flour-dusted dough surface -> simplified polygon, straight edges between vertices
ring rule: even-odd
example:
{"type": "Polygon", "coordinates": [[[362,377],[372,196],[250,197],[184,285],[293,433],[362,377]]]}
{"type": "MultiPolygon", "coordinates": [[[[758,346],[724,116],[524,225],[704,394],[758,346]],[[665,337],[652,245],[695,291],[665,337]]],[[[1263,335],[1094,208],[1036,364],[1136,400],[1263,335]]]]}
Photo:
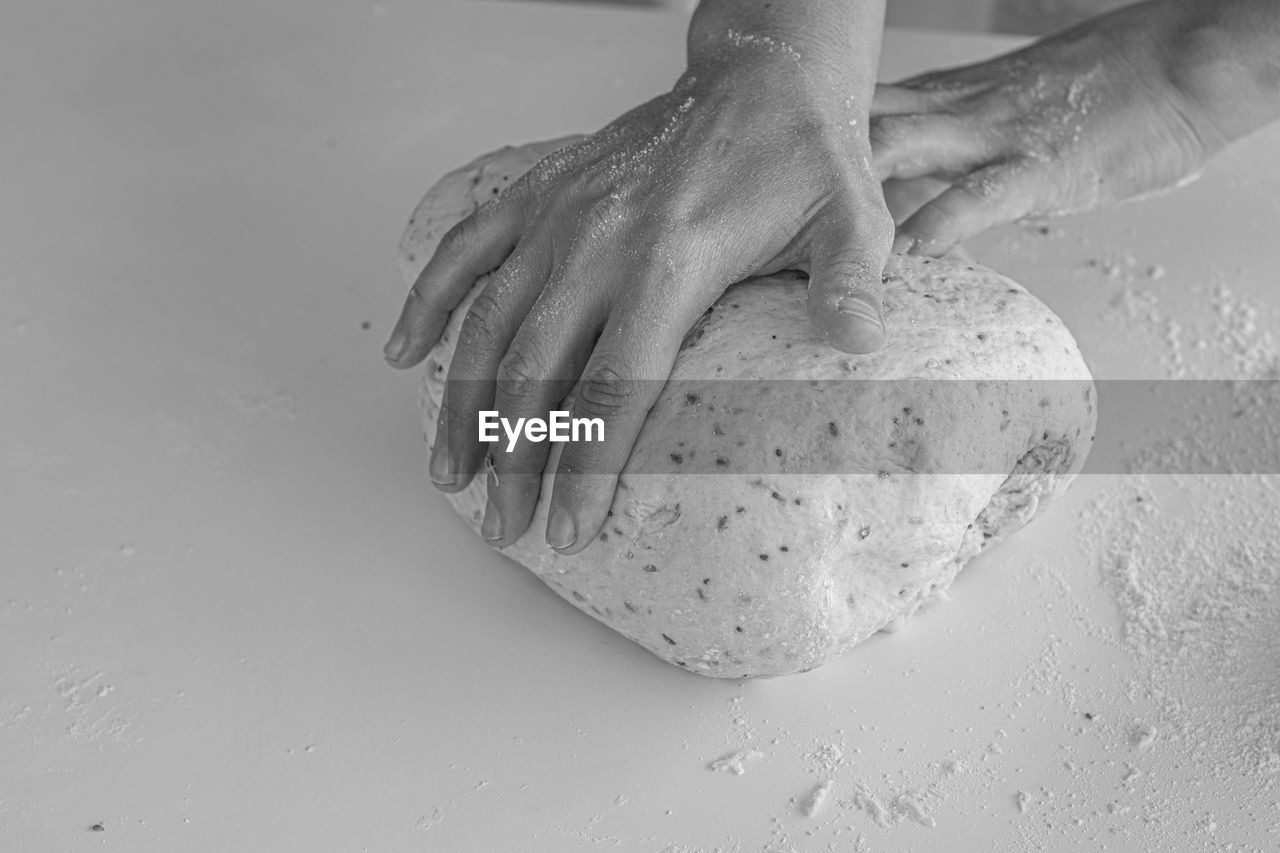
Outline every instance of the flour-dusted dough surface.
{"type": "MultiPolygon", "coordinates": [[[[831,349],[812,333],[805,312],[805,281],[789,274],[750,280],[730,288],[688,337],[663,396],[652,410],[624,473],[605,532],[579,555],[562,557],[544,545],[549,475],[529,532],[503,552],[532,571],[570,603],[673,664],[717,677],[771,676],[807,671],[843,653],[878,630],[895,629],[927,599],[948,587],[961,567],[979,551],[1024,525],[1067,487],[1088,453],[1096,421],[1093,384],[1073,337],[1049,309],[1012,281],[969,262],[896,257],[891,260],[883,303],[888,342],[869,356],[851,356],[831,349]],[[953,382],[854,382],[850,379],[970,380],[953,382]],[[712,470],[693,462],[726,459],[712,470]]],[[[570,138],[495,151],[445,176],[418,204],[399,247],[403,272],[412,283],[446,230],[570,138]]],[[[427,358],[420,398],[425,439],[432,443],[443,387],[465,309],[486,282],[482,278],[452,316],[442,340],[427,358]]],[[[448,500],[478,533],[486,500],[483,476],[448,500]]]]}

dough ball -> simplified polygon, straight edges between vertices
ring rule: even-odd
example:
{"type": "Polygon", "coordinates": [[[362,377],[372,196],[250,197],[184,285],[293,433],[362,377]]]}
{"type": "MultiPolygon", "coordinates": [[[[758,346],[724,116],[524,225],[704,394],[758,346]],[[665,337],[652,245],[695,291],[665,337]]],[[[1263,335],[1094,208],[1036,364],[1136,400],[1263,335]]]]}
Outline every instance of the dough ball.
{"type": "MultiPolygon", "coordinates": [[[[807,671],[845,652],[877,631],[891,630],[950,584],[966,561],[1027,523],[1067,486],[1086,458],[1095,430],[1095,388],[1073,337],[1053,313],[1018,284],[970,261],[895,257],[889,263],[883,303],[888,343],[873,355],[853,356],[831,349],[809,328],[804,275],[787,273],[748,280],[730,288],[687,336],[670,381],[651,411],[621,481],[605,531],[579,555],[560,556],[543,541],[552,477],[546,477],[530,531],[503,553],[533,572],[572,605],[678,667],[715,677],[773,676],[807,671]]],[[[429,191],[414,213],[399,249],[406,281],[414,281],[445,231],[556,148],[572,138],[495,151],[448,175],[429,191]]],[[[433,442],[439,404],[465,309],[487,281],[482,278],[454,312],[442,339],[426,360],[420,399],[425,439],[433,442]]],[[[478,533],[487,497],[483,476],[447,499],[478,533]]]]}

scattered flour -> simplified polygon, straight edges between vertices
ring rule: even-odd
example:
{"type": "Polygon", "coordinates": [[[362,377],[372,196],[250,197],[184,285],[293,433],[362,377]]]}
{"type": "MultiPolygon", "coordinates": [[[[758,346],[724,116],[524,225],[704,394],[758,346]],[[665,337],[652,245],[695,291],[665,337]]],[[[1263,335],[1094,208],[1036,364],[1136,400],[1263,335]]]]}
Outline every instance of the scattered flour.
{"type": "Polygon", "coordinates": [[[1119,615],[1118,625],[1094,626],[1088,633],[1121,649],[1133,664],[1114,696],[1093,695],[1089,707],[1106,706],[1117,716],[1114,726],[1095,715],[1089,725],[1126,758],[1113,761],[1116,785],[1103,813],[1090,800],[1050,803],[1051,815],[1034,841],[1069,824],[1106,825],[1110,833],[1149,848],[1187,849],[1189,835],[1213,838],[1190,845],[1196,849],[1255,851],[1280,849],[1280,603],[1280,477],[1265,475],[1171,475],[1158,477],[1128,476],[1098,494],[1081,509],[1075,539],[1119,615]]]}
{"type": "Polygon", "coordinates": [[[815,786],[804,799],[800,807],[801,814],[806,817],[813,817],[824,805],[834,782],[826,780],[815,786]]]}
{"type": "Polygon", "coordinates": [[[746,749],[731,752],[708,764],[708,769],[717,772],[726,772],[739,776],[745,774],[747,764],[763,758],[763,753],[756,749],[746,749]]]}
{"type": "Polygon", "coordinates": [[[1153,744],[1157,736],[1157,729],[1145,723],[1138,723],[1133,726],[1130,736],[1130,742],[1136,749],[1147,749],[1153,744]]]}
{"type": "Polygon", "coordinates": [[[1129,741],[1137,749],[1152,749],[1167,738],[1176,738],[1213,779],[1244,772],[1266,780],[1271,788],[1280,769],[1280,624],[1280,496],[1275,476],[1176,476],[1189,508],[1164,510],[1144,478],[1134,478],[1094,499],[1082,516],[1077,539],[1098,567],[1121,616],[1121,642],[1131,654],[1144,687],[1163,713],[1159,722],[1135,721],[1129,741]]]}
{"type": "Polygon", "coordinates": [[[756,736],[756,730],[752,725],[746,715],[743,705],[744,696],[737,696],[730,699],[731,724],[734,732],[739,741],[745,744],[753,740],[756,736]]]}
{"type": "Polygon", "coordinates": [[[434,807],[431,814],[421,816],[414,824],[414,828],[423,831],[427,831],[432,829],[444,821],[445,815],[442,809],[438,807],[434,807]]]}
{"type": "Polygon", "coordinates": [[[841,768],[844,763],[844,753],[841,745],[833,743],[827,743],[820,746],[806,756],[806,764],[810,771],[818,775],[831,775],[841,768]]]}
{"type": "Polygon", "coordinates": [[[936,820],[931,816],[928,803],[931,798],[928,793],[916,790],[903,790],[886,794],[875,794],[866,785],[859,784],[855,789],[852,797],[839,803],[843,808],[855,808],[864,812],[877,824],[882,827],[897,826],[908,819],[928,828],[935,828],[936,820]]]}
{"type": "Polygon", "coordinates": [[[1082,270],[1098,275],[1115,290],[1106,298],[1099,316],[1106,322],[1151,343],[1168,378],[1280,379],[1280,341],[1272,331],[1276,318],[1264,316],[1264,310],[1230,286],[1225,273],[1219,271],[1203,282],[1165,282],[1169,271],[1160,263],[1142,264],[1130,254],[1123,252],[1086,261],[1082,270]],[[1170,316],[1161,303],[1160,294],[1188,290],[1196,305],[1210,309],[1199,311],[1200,320],[1187,326],[1170,316]]]}

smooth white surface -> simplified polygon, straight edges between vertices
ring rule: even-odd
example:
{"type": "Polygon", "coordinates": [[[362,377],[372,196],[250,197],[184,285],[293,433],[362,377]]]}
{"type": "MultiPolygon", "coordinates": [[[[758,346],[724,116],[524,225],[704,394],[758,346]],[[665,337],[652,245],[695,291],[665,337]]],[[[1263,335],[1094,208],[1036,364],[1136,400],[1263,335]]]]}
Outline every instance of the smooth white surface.
{"type": "MultiPolygon", "coordinates": [[[[1082,607],[1104,624],[1111,604],[1069,541],[1074,516],[1103,478],[1087,478],[1049,517],[963,574],[949,601],[835,664],[800,678],[742,684],[701,679],[669,666],[575,611],[472,536],[429,486],[415,403],[417,377],[386,369],[379,352],[403,296],[393,252],[407,213],[437,175],[496,145],[593,129],[676,78],[682,57],[683,21],[677,15],[484,2],[80,4],[79,9],[24,0],[7,10],[0,45],[0,501],[0,850],[425,851],[961,850],[1026,849],[1030,836],[1051,849],[1141,849],[1149,842],[1144,809],[1049,824],[1017,810],[1016,791],[1046,788],[1084,804],[1114,796],[1127,744],[1119,724],[1083,729],[1079,696],[1103,703],[1128,661],[1106,642],[1056,642],[1082,607]],[[821,777],[813,750],[836,742],[845,753],[831,801],[860,781],[877,792],[922,791],[934,828],[909,820],[887,828],[836,804],[807,819],[794,807],[821,777]],[[741,778],[706,770],[707,763],[749,742],[765,753],[741,778]],[[1033,689],[1047,649],[1069,689],[1033,689]]],[[[1275,127],[1222,156],[1202,182],[1176,195],[1067,223],[1054,238],[1012,228],[974,242],[977,257],[1026,283],[1065,318],[1100,376],[1166,376],[1160,340],[1107,314],[1108,284],[1084,262],[1125,254],[1170,270],[1160,310],[1192,320],[1196,298],[1171,295],[1179,284],[1229,276],[1236,290],[1275,307],[1280,134],[1275,127]]],[[[883,58],[889,77],[992,52],[1002,40],[891,33],[883,58]]],[[[1220,841],[1269,843],[1216,792],[1220,841]]]]}

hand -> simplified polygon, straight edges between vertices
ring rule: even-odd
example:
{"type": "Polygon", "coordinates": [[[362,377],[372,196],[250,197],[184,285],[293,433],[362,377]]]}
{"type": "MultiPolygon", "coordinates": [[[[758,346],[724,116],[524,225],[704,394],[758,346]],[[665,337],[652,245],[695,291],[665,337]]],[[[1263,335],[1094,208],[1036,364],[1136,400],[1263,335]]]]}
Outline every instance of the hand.
{"type": "Polygon", "coordinates": [[[1170,55],[1162,4],[1146,3],[1094,20],[1010,54],[972,66],[929,73],[898,84],[878,87],[873,102],[871,137],[875,169],[890,196],[925,194],[930,200],[900,223],[893,251],[935,255],[992,226],[1024,218],[1066,215],[1136,198],[1192,181],[1221,142],[1169,69],[1179,58],[1170,55]]]}
{"type": "MultiPolygon", "coordinates": [[[[786,51],[744,50],[730,61],[693,64],[673,90],[631,111],[596,134],[549,156],[505,192],[449,232],[415,284],[386,350],[395,367],[415,366],[435,343],[453,309],[481,275],[497,268],[469,310],[450,368],[430,470],[434,484],[448,492],[464,489],[485,463],[485,447],[477,441],[478,410],[498,410],[504,418],[544,417],[574,391],[573,416],[603,419],[605,442],[563,444],[552,497],[546,541],[562,553],[576,553],[589,544],[604,523],[621,472],[647,414],[670,372],[684,335],[729,285],[746,277],[791,268],[810,272],[808,311],[817,331],[839,349],[860,354],[880,347],[884,332],[878,296],[893,226],[871,167],[867,130],[872,76],[835,87],[824,64],[822,86],[786,51]]],[[[549,445],[521,440],[513,451],[493,450],[483,534],[498,547],[514,542],[530,524],[549,445]]]]}

